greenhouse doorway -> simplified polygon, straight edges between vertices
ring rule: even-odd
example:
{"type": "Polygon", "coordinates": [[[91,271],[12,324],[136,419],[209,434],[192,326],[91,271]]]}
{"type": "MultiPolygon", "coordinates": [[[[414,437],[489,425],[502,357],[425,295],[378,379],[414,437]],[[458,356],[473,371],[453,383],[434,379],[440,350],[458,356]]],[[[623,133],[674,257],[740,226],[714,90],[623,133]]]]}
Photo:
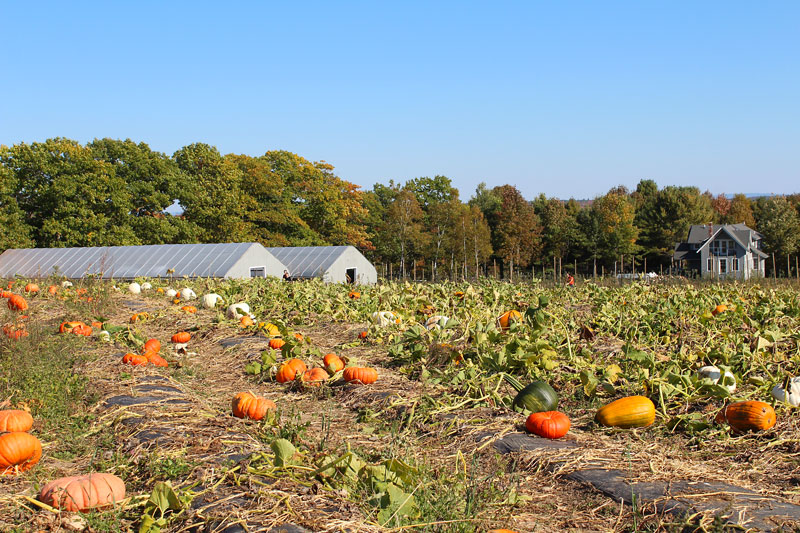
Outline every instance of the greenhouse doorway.
{"type": "Polygon", "coordinates": [[[346,278],[346,282],[352,284],[356,283],[357,275],[357,269],[355,268],[348,268],[345,272],[346,278]]]}

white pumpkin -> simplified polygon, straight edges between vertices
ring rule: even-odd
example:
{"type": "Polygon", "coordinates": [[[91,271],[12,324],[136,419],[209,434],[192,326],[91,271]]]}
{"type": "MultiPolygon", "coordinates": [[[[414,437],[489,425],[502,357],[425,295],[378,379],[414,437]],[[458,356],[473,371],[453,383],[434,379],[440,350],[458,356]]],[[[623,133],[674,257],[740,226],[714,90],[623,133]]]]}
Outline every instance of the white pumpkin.
{"type": "Polygon", "coordinates": [[[63,281],[61,284],[62,288],[68,288],[73,286],[72,282],[68,281],[63,281]]]}
{"type": "Polygon", "coordinates": [[[111,342],[111,337],[109,332],[105,330],[102,330],[98,333],[98,337],[101,341],[106,342],[111,342]]]}
{"type": "Polygon", "coordinates": [[[129,292],[133,294],[140,294],[141,292],[141,287],[139,283],[135,282],[129,284],[128,289],[129,292]]]}
{"type": "Polygon", "coordinates": [[[203,296],[202,300],[202,304],[204,308],[211,309],[216,307],[217,303],[221,303],[224,301],[222,297],[215,293],[210,293],[203,296]]]}
{"type": "Polygon", "coordinates": [[[239,319],[243,316],[247,315],[250,316],[250,309],[248,304],[243,302],[239,302],[241,303],[236,303],[229,306],[226,311],[226,316],[230,319],[239,319]]]}
{"type": "Polygon", "coordinates": [[[170,288],[165,291],[165,295],[169,298],[171,299],[175,298],[178,294],[179,293],[175,290],[170,288]]]}
{"type": "Polygon", "coordinates": [[[149,282],[145,282],[141,284],[141,289],[144,290],[148,290],[152,289],[152,285],[149,282]]]}
{"type": "Polygon", "coordinates": [[[711,365],[702,367],[698,371],[698,373],[701,378],[706,378],[725,387],[732,393],[736,390],[736,378],[730,371],[726,370],[723,377],[722,371],[718,367],[711,365]]]}
{"type": "Polygon", "coordinates": [[[381,327],[385,327],[391,324],[396,323],[397,317],[393,312],[389,311],[381,311],[372,313],[371,317],[373,322],[381,327]]]}
{"type": "Polygon", "coordinates": [[[442,329],[449,319],[449,317],[440,315],[433,315],[426,320],[425,327],[428,330],[435,330],[442,329]]]}
{"type": "Polygon", "coordinates": [[[180,292],[181,299],[187,301],[192,300],[197,298],[196,294],[192,289],[188,288],[183,288],[180,292]]]}
{"type": "Polygon", "coordinates": [[[789,379],[783,383],[775,386],[772,391],[772,395],[776,400],[787,403],[795,407],[800,406],[800,376],[789,379]]]}

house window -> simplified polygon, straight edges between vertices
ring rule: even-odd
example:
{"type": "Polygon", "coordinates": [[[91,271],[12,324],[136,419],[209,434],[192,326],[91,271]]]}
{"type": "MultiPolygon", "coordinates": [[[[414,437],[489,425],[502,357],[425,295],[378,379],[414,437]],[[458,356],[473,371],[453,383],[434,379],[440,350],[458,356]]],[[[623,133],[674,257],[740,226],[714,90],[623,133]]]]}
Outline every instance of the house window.
{"type": "Polygon", "coordinates": [[[760,269],[759,268],[759,258],[758,256],[754,256],[753,259],[753,268],[756,270],[760,269]]]}
{"type": "Polygon", "coordinates": [[[251,278],[258,277],[262,278],[265,277],[265,267],[251,267],[250,270],[250,276],[251,278]]]}
{"type": "Polygon", "coordinates": [[[727,272],[727,259],[723,258],[722,257],[719,261],[719,272],[722,274],[727,272]]]}
{"type": "Polygon", "coordinates": [[[732,260],[732,271],[739,271],[739,259],[738,257],[734,257],[732,260]]]}
{"type": "Polygon", "coordinates": [[[709,273],[712,269],[712,258],[709,257],[707,260],[707,271],[709,271],[709,273]]]}

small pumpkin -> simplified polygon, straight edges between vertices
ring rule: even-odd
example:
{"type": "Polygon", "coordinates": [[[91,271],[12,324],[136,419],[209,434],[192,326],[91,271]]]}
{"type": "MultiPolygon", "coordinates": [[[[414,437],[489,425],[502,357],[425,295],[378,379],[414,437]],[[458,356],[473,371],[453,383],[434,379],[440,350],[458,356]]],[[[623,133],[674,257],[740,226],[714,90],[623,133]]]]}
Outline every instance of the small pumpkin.
{"type": "Polygon", "coordinates": [[[298,333],[294,333],[293,336],[298,342],[302,342],[304,338],[302,334],[298,333]]]}
{"type": "Polygon", "coordinates": [[[540,437],[551,439],[557,439],[563,437],[568,431],[570,427],[570,420],[565,413],[557,411],[547,411],[545,412],[538,412],[532,413],[526,418],[525,426],[528,431],[540,437]]]}
{"type": "Polygon", "coordinates": [[[363,340],[367,338],[368,334],[368,332],[366,331],[362,331],[358,333],[358,339],[363,340]]]}
{"type": "Polygon", "coordinates": [[[196,293],[190,288],[185,288],[180,291],[180,298],[183,300],[192,300],[197,298],[196,293]]]}
{"type": "Polygon", "coordinates": [[[235,395],[232,401],[232,411],[233,415],[239,418],[249,418],[255,420],[262,420],[266,415],[268,411],[277,409],[276,404],[272,400],[257,396],[249,392],[242,392],[235,395]]]}
{"type": "Polygon", "coordinates": [[[250,327],[255,325],[254,321],[250,316],[246,315],[240,318],[239,323],[239,327],[244,328],[250,327]]]}
{"type": "Polygon", "coordinates": [[[359,382],[365,385],[374,383],[378,377],[377,371],[375,369],[367,367],[349,367],[344,369],[343,374],[343,378],[347,383],[355,382],[359,382]]]}
{"type": "Polygon", "coordinates": [[[510,310],[503,314],[497,319],[497,323],[499,327],[502,331],[507,331],[513,323],[521,322],[522,316],[520,312],[516,310],[510,310]]]}
{"type": "Polygon", "coordinates": [[[250,315],[250,308],[248,304],[243,302],[239,302],[231,305],[227,308],[226,313],[226,317],[230,319],[240,319],[244,315],[250,315]]]}
{"type": "Polygon", "coordinates": [[[728,307],[724,304],[718,304],[712,311],[712,315],[716,316],[727,311],[728,307]]]}
{"type": "Polygon", "coordinates": [[[183,344],[188,342],[191,340],[191,336],[188,332],[182,331],[175,334],[171,337],[171,342],[177,344],[183,344]]]}
{"type": "Polygon", "coordinates": [[[20,312],[28,309],[28,303],[21,295],[13,294],[8,298],[7,305],[10,310],[20,312]]]}
{"type": "Polygon", "coordinates": [[[140,294],[142,290],[140,284],[136,282],[132,282],[134,283],[130,283],[128,287],[128,291],[132,294],[136,295],[140,294]]]}
{"type": "Polygon", "coordinates": [[[271,323],[260,322],[258,325],[259,329],[263,330],[266,335],[272,337],[280,336],[280,332],[277,326],[271,323]]]}
{"type": "Polygon", "coordinates": [[[60,325],[59,329],[59,333],[70,333],[76,327],[85,325],[85,323],[81,321],[67,321],[69,322],[64,322],[60,325]]]}
{"type": "Polygon", "coordinates": [[[504,374],[504,379],[518,392],[512,402],[512,406],[515,410],[525,412],[540,412],[553,411],[557,410],[558,404],[558,396],[555,390],[547,383],[543,381],[535,381],[524,387],[516,378],[508,374],[504,374]]]}
{"type": "Polygon", "coordinates": [[[92,335],[93,331],[92,327],[85,324],[82,324],[72,328],[71,333],[77,335],[83,336],[87,336],[87,337],[92,335]]]}
{"type": "Polygon", "coordinates": [[[3,326],[3,333],[10,339],[14,340],[18,340],[24,337],[29,337],[29,332],[25,328],[25,324],[18,324],[14,325],[7,325],[3,326]]]}
{"type": "Polygon", "coordinates": [[[13,294],[13,293],[4,289],[2,290],[0,290],[0,298],[10,298],[13,294]]]}
{"type": "Polygon", "coordinates": [[[374,323],[381,327],[386,327],[392,324],[397,322],[398,318],[393,312],[389,311],[379,311],[372,313],[371,318],[374,323]]]}
{"type": "Polygon", "coordinates": [[[12,409],[0,410],[0,432],[28,432],[32,427],[33,423],[33,419],[30,413],[24,410],[12,409]]]}
{"type": "Polygon", "coordinates": [[[736,390],[736,377],[728,370],[722,371],[717,367],[713,365],[702,366],[697,372],[699,376],[710,380],[717,384],[721,385],[728,389],[732,393],[736,390]]]}
{"type": "Polygon", "coordinates": [[[278,338],[274,338],[270,340],[268,344],[271,349],[278,350],[282,348],[285,344],[285,340],[278,338]]]}
{"type": "Polygon", "coordinates": [[[191,305],[185,305],[181,307],[181,310],[187,313],[192,314],[196,313],[197,312],[197,308],[195,306],[191,305]]]}
{"type": "Polygon", "coordinates": [[[94,321],[90,324],[92,328],[101,329],[102,329],[103,324],[99,321],[94,321]]]}
{"type": "Polygon", "coordinates": [[[733,430],[738,432],[767,430],[773,427],[776,422],[776,415],[774,410],[769,404],[759,401],[743,401],[730,404],[724,410],[724,417],[733,430]]]}
{"type": "Polygon", "coordinates": [[[352,290],[348,293],[348,297],[351,299],[359,299],[361,295],[360,292],[353,290],[352,290]]]}
{"type": "Polygon", "coordinates": [[[322,368],[318,367],[315,367],[308,370],[302,374],[301,378],[302,382],[308,386],[313,386],[317,387],[321,385],[321,383],[329,378],[328,372],[322,368]]]}
{"type": "Polygon", "coordinates": [[[15,475],[21,472],[28,470],[38,463],[41,458],[42,452],[41,442],[35,437],[26,432],[11,432],[0,435],[0,475],[15,475]]]}
{"type": "Polygon", "coordinates": [[[38,285],[33,283],[28,283],[30,284],[25,285],[24,290],[27,293],[37,293],[40,291],[40,287],[38,285]]]}
{"type": "Polygon", "coordinates": [[[323,364],[328,373],[332,375],[344,368],[344,363],[340,357],[333,353],[329,353],[324,356],[323,360],[323,364]]]}
{"type": "Polygon", "coordinates": [[[48,288],[48,293],[51,295],[53,295],[57,294],[58,290],[58,287],[55,285],[50,285],[48,288]]]}
{"type": "Polygon", "coordinates": [[[202,300],[202,304],[204,308],[210,309],[215,308],[218,302],[222,302],[223,298],[218,294],[214,293],[210,293],[203,296],[202,300]]]}
{"type": "Polygon", "coordinates": [[[125,364],[129,364],[135,366],[145,366],[148,364],[148,360],[147,356],[133,353],[128,353],[123,356],[122,363],[125,364]]]}
{"type": "Polygon", "coordinates": [[[54,480],[43,486],[38,496],[39,501],[57,509],[73,512],[80,512],[112,506],[125,499],[126,490],[124,482],[117,476],[106,473],[93,473],[86,475],[65,477],[54,480]]]}
{"type": "Polygon", "coordinates": [[[625,428],[645,427],[651,425],[655,419],[655,406],[651,400],[643,396],[631,396],[618,399],[604,406],[598,410],[595,417],[595,421],[603,426],[625,428]]]}

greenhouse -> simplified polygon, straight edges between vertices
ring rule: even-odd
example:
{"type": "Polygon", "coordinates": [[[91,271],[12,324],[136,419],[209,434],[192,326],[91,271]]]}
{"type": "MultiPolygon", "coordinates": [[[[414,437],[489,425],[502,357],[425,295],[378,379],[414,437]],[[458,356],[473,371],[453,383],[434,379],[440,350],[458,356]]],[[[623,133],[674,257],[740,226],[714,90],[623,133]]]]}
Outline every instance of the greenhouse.
{"type": "Polygon", "coordinates": [[[292,279],[299,279],[320,278],[327,282],[344,283],[373,284],[377,282],[377,271],[370,261],[365,257],[353,246],[319,246],[315,247],[275,247],[267,248],[279,261],[285,265],[292,279]]]}
{"type": "Polygon", "coordinates": [[[72,248],[10,249],[0,254],[0,278],[11,278],[17,276],[32,278],[43,278],[54,275],[75,279],[91,276],[118,279],[131,279],[139,277],[180,277],[243,278],[272,276],[280,277],[286,267],[271,253],[259,243],[223,243],[219,244],[177,244],[72,248]]]}

